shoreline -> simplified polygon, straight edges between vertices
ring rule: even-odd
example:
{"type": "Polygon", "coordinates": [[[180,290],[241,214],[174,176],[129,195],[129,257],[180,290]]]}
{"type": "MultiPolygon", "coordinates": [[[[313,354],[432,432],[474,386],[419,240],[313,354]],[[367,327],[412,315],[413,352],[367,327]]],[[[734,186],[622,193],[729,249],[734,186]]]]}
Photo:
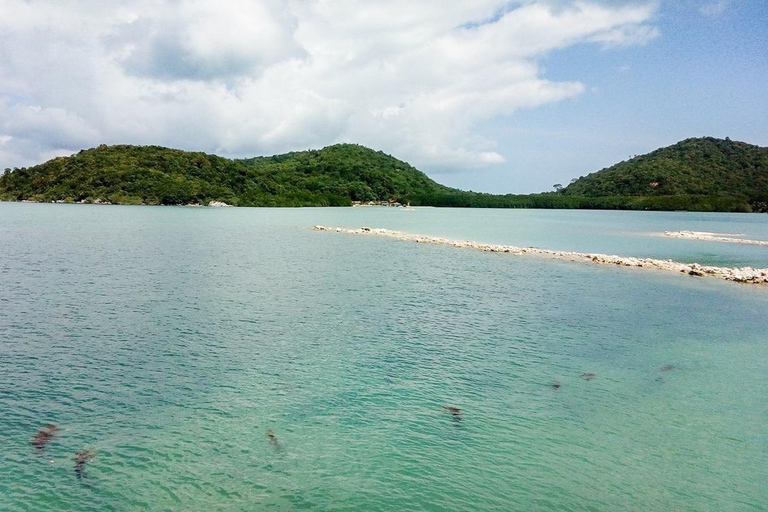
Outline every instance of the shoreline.
{"type": "Polygon", "coordinates": [[[542,249],[531,247],[519,247],[507,245],[499,245],[414,234],[381,228],[362,227],[357,229],[337,228],[316,225],[312,229],[317,231],[369,236],[376,236],[418,243],[426,243],[478,250],[486,252],[505,253],[519,256],[528,254],[547,257],[553,259],[596,264],[612,265],[635,268],[648,268],[691,275],[699,277],[709,277],[746,284],[768,285],[768,268],[758,269],[747,267],[739,268],[706,266],[695,263],[690,264],[661,259],[625,257],[595,253],[585,253],[542,249]]]}
{"type": "MultiPolygon", "coordinates": [[[[402,206],[395,208],[405,211],[430,208],[479,210],[538,210],[561,211],[584,211],[624,213],[692,213],[746,215],[759,215],[768,214],[768,211],[754,211],[750,212],[721,209],[722,210],[696,210],[632,208],[600,207],[596,206],[586,207],[572,206],[568,207],[540,206],[482,206],[419,204],[420,205],[402,206]]],[[[54,200],[48,201],[0,199],[0,203],[53,204],[77,204],[109,206],[156,206],[179,207],[209,207],[209,204],[198,204],[194,203],[176,204],[129,202],[111,202],[107,200],[79,201],[54,200]]],[[[393,208],[392,206],[376,205],[288,205],[273,206],[257,205],[237,205],[224,203],[226,207],[243,208],[345,208],[366,207],[393,208]]]]}

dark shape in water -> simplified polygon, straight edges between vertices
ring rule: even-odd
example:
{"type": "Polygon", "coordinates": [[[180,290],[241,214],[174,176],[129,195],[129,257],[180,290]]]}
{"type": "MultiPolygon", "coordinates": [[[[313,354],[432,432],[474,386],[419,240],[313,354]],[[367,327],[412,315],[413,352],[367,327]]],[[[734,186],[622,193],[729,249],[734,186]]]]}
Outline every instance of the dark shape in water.
{"type": "Polygon", "coordinates": [[[83,473],[85,464],[94,458],[96,454],[94,450],[90,449],[86,449],[76,453],[75,472],[78,479],[80,479],[84,476],[83,473]]]}
{"type": "Polygon", "coordinates": [[[48,424],[37,432],[33,438],[33,443],[35,447],[38,451],[42,451],[46,446],[52,439],[59,429],[56,425],[52,424],[48,424]]]}
{"type": "Polygon", "coordinates": [[[589,381],[593,380],[596,376],[596,373],[586,372],[581,374],[581,377],[588,381],[589,381]]]}
{"type": "Polygon", "coordinates": [[[666,372],[676,370],[676,368],[674,365],[668,364],[663,366],[662,366],[660,370],[663,372],[666,372]]]}
{"type": "Polygon", "coordinates": [[[458,408],[453,406],[443,405],[443,409],[451,413],[455,420],[461,420],[462,418],[461,410],[458,408]]]}
{"type": "Polygon", "coordinates": [[[270,427],[271,428],[268,428],[266,432],[266,436],[267,436],[271,445],[276,446],[278,445],[278,440],[275,433],[274,434],[274,430],[270,427]]]}
{"type": "Polygon", "coordinates": [[[560,381],[554,381],[551,385],[552,388],[556,390],[561,388],[561,384],[560,381]]]}

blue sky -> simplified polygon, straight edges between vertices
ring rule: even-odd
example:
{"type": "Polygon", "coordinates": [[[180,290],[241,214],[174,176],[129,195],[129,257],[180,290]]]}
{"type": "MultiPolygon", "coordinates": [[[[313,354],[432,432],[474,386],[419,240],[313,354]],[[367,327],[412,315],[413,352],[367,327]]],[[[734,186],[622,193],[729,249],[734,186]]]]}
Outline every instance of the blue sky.
{"type": "Polygon", "coordinates": [[[690,137],[709,136],[739,140],[768,147],[768,1],[735,1],[725,4],[722,12],[708,15],[701,12],[704,2],[687,1],[662,3],[653,19],[653,25],[659,28],[659,36],[645,45],[618,49],[602,49],[593,45],[581,45],[553,52],[542,61],[546,77],[555,80],[580,80],[588,89],[577,98],[517,112],[512,117],[495,119],[483,130],[497,137],[509,161],[501,167],[477,171],[435,175],[442,182],[463,188],[493,192],[550,190],[554,183],[567,184],[571,179],[607,167],[636,154],[642,154],[690,137]]]}
{"type": "Polygon", "coordinates": [[[406,160],[444,184],[477,191],[522,193],[540,191],[684,138],[708,135],[768,146],[768,2],[755,0],[453,0],[376,0],[254,0],[247,2],[208,0],[126,0],[117,5],[93,0],[1,0],[0,11],[0,168],[29,165],[104,143],[154,144],[239,157],[279,153],[354,141],[406,160]]]}

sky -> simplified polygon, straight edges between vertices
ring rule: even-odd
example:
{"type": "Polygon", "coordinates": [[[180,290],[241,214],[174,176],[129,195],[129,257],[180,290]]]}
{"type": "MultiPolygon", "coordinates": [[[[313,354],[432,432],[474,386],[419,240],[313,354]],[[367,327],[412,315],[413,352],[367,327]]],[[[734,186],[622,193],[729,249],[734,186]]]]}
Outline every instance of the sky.
{"type": "Polygon", "coordinates": [[[714,136],[768,146],[768,5],[766,0],[405,0],[122,0],[0,0],[0,168],[28,166],[102,144],[150,144],[236,157],[279,154],[345,142],[359,143],[407,161],[441,183],[470,190],[498,193],[537,192],[689,137],[714,136]]]}

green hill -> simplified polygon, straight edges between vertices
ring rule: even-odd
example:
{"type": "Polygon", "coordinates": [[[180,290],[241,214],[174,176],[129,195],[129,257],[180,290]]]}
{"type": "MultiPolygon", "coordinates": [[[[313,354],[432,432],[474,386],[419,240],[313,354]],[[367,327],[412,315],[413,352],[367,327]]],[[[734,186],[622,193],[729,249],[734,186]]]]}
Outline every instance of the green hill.
{"type": "Polygon", "coordinates": [[[213,200],[239,206],[344,206],[356,201],[396,201],[418,205],[465,207],[630,209],[712,211],[768,211],[768,149],[740,142],[710,138],[687,140],[626,161],[573,181],[571,185],[557,192],[523,195],[497,195],[462,191],[440,185],[410,165],[384,153],[353,144],[339,144],[322,149],[246,159],[228,159],[199,152],[189,152],[154,146],[101,146],[31,167],[6,171],[0,179],[0,200],[20,201],[107,202],[118,204],[207,204],[213,200]]]}
{"type": "Polygon", "coordinates": [[[768,149],[746,143],[707,137],[687,139],[678,143],[620,163],[576,180],[561,192],[566,195],[582,197],[603,197],[616,196],[637,198],[642,197],[658,202],[677,197],[685,207],[683,198],[697,198],[708,197],[710,201],[721,200],[740,201],[754,209],[765,210],[768,199],[768,149]]]}
{"type": "Polygon", "coordinates": [[[404,201],[419,194],[450,193],[453,189],[441,186],[413,167],[388,155],[358,145],[340,144],[315,151],[305,151],[276,156],[234,160],[198,152],[189,152],[154,146],[104,146],[82,151],[70,157],[59,157],[37,166],[7,171],[0,179],[0,199],[13,200],[84,202],[105,201],[118,204],[206,204],[213,200],[241,206],[314,206],[349,205],[353,201],[380,201],[392,199],[404,201]]]}

